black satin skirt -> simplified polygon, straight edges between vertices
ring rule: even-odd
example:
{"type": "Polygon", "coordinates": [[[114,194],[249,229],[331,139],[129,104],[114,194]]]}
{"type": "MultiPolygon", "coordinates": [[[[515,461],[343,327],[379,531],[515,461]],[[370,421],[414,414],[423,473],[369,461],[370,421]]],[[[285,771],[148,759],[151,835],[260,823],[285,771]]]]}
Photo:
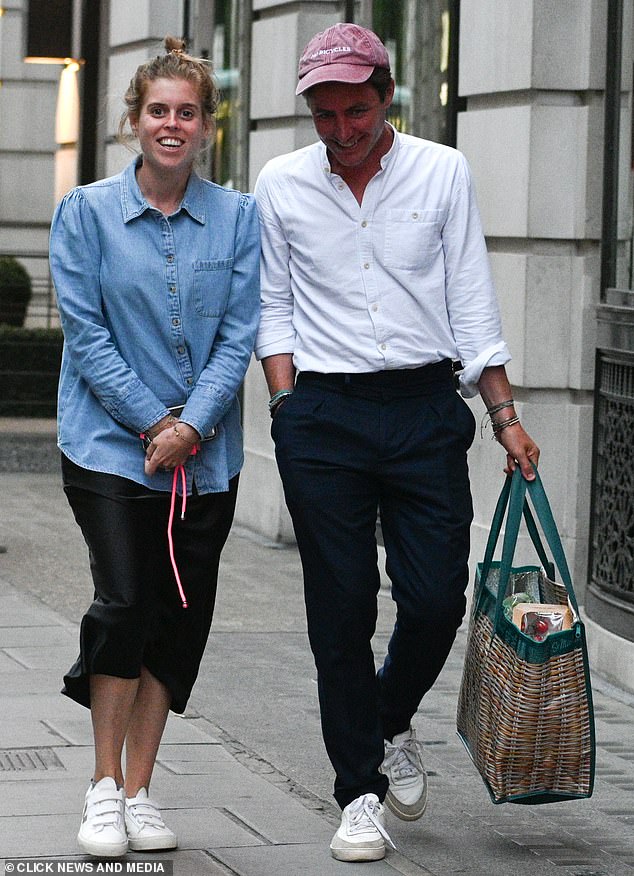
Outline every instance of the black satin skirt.
{"type": "Polygon", "coordinates": [[[143,665],[168,688],[172,695],[171,709],[178,714],[185,710],[208,639],[214,608],[220,557],[233,520],[239,476],[232,479],[227,492],[188,496],[185,519],[180,519],[180,500],[177,496],[172,532],[174,554],[188,606],[184,609],[170,559],[167,532],[171,495],[153,490],[127,479],[81,468],[62,456],[63,488],[87,545],[94,588],[94,600],[81,621],[79,657],[65,676],[62,693],[90,708],[89,676],[94,673],[133,679],[139,677],[143,665]]]}

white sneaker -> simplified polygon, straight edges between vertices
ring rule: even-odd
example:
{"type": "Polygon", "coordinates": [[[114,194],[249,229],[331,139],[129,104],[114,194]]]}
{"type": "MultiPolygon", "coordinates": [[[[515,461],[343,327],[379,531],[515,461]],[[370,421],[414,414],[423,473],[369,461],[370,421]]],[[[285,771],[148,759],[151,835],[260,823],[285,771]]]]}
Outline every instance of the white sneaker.
{"type": "Polygon", "coordinates": [[[385,800],[386,804],[395,815],[403,820],[409,821],[418,819],[424,814],[427,803],[427,775],[421,758],[421,744],[416,738],[415,731],[410,727],[408,731],[396,735],[391,742],[385,740],[385,757],[380,771],[389,777],[389,787],[385,800]]]}
{"type": "Polygon", "coordinates": [[[105,777],[97,783],[92,783],[86,793],[82,819],[77,839],[79,845],[83,851],[96,857],[121,857],[128,851],[128,841],[126,833],[124,818],[125,793],[123,788],[118,788],[114,778],[105,777]]]}
{"type": "Polygon", "coordinates": [[[155,803],[148,798],[147,790],[143,787],[138,790],[136,797],[125,799],[125,825],[127,829],[129,848],[135,851],[157,850],[173,849],[177,847],[177,836],[165,825],[159,809],[155,803]]]}
{"type": "Polygon", "coordinates": [[[371,793],[358,797],[345,807],[342,813],[341,824],[334,836],[330,846],[332,856],[337,860],[351,862],[381,860],[385,854],[385,840],[394,848],[395,847],[384,826],[384,809],[376,795],[371,793]]]}

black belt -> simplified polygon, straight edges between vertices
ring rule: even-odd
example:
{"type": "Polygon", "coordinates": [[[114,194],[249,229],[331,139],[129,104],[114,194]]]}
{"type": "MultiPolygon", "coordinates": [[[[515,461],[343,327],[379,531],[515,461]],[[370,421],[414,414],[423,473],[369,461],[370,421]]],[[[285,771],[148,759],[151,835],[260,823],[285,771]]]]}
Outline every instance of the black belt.
{"type": "Polygon", "coordinates": [[[357,389],[361,391],[365,389],[378,391],[415,393],[436,388],[454,387],[454,363],[449,358],[438,362],[410,369],[392,369],[373,372],[345,373],[338,372],[326,373],[307,371],[300,372],[297,379],[298,384],[307,383],[316,383],[334,388],[353,391],[357,389]]]}

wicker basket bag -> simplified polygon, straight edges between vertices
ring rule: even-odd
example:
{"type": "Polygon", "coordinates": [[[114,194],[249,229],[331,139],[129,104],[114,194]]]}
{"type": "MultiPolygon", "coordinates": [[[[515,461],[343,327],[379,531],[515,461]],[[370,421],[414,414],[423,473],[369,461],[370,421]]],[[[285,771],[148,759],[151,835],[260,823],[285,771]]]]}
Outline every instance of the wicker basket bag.
{"type": "Polygon", "coordinates": [[[457,714],[457,731],[481,776],[494,803],[510,802],[532,804],[588,797],[592,795],[595,763],[594,719],[585,634],[559,534],[540,478],[528,483],[517,469],[505,482],[494,515],[483,562],[478,565],[457,714]],[[568,628],[520,628],[511,615],[513,604],[530,603],[536,617],[569,618],[568,628]],[[532,542],[543,565],[513,567],[513,556],[523,514],[532,542]],[[549,562],[525,496],[529,496],[555,563],[549,562]],[[508,511],[501,562],[492,561],[507,507],[508,511]],[[561,583],[555,582],[555,566],[559,573],[561,583]]]}

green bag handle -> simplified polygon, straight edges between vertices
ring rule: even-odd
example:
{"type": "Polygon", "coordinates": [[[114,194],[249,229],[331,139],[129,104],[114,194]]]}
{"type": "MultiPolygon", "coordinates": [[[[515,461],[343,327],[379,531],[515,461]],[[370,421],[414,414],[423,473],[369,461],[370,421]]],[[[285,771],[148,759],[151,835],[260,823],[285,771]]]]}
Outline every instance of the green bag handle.
{"type": "MultiPolygon", "coordinates": [[[[483,586],[488,576],[501,530],[511,491],[512,478],[509,474],[506,478],[497,503],[490,529],[481,570],[481,581],[483,586]]],[[[554,565],[548,557],[543,545],[536,525],[527,501],[523,501],[523,511],[529,534],[542,565],[550,579],[554,579],[555,575],[554,565]]]]}
{"type": "Polygon", "coordinates": [[[507,522],[504,539],[500,569],[496,608],[496,623],[499,623],[503,609],[502,605],[510,574],[524,505],[527,492],[531,501],[557,568],[559,570],[561,583],[565,586],[570,603],[578,615],[578,607],[567,562],[559,534],[554,519],[540,476],[534,466],[536,478],[532,481],[526,481],[517,467],[513,474],[511,480],[507,522]]]}
{"type": "Polygon", "coordinates": [[[523,506],[523,513],[529,534],[532,542],[537,552],[542,565],[548,577],[553,581],[555,577],[555,567],[552,561],[548,557],[541,541],[538,530],[528,503],[525,499],[523,506]]]}

